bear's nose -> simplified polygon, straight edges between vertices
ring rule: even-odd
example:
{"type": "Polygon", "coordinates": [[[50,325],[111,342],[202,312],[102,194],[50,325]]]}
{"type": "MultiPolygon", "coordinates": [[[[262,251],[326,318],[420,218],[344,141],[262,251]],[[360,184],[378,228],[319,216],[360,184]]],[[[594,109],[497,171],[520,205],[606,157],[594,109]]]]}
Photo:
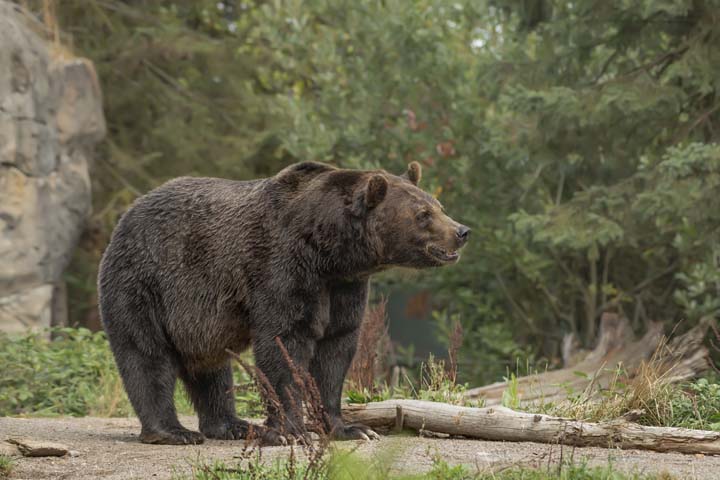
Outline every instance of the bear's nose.
{"type": "Polygon", "coordinates": [[[462,244],[466,243],[469,237],[471,230],[468,226],[460,225],[457,230],[456,234],[461,243],[462,244]]]}

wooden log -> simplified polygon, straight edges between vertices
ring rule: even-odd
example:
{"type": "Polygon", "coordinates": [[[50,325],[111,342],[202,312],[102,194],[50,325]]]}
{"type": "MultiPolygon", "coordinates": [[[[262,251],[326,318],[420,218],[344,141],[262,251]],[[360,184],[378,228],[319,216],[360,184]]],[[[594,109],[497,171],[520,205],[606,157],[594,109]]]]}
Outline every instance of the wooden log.
{"type": "MultiPolygon", "coordinates": [[[[580,361],[571,367],[521,377],[517,378],[517,383],[520,401],[525,404],[541,401],[546,403],[560,401],[567,397],[567,391],[582,392],[592,383],[596,389],[607,388],[615,376],[614,369],[620,365],[630,379],[643,362],[648,361],[658,350],[661,357],[656,359],[658,366],[668,369],[667,375],[668,381],[676,382],[693,378],[710,368],[710,352],[702,343],[709,329],[716,322],[711,318],[705,318],[696,326],[683,335],[678,336],[665,345],[662,323],[651,323],[645,335],[638,340],[634,339],[627,319],[612,313],[606,313],[602,316],[597,346],[580,361]]],[[[499,382],[485,386],[470,389],[465,392],[466,399],[483,399],[486,406],[500,405],[504,391],[507,387],[507,382],[499,382]]]]}
{"type": "Polygon", "coordinates": [[[720,455],[720,432],[694,430],[679,428],[642,426],[623,419],[598,423],[571,420],[547,415],[519,412],[503,407],[472,408],[419,400],[389,400],[367,404],[350,404],[343,406],[343,417],[347,423],[360,423],[377,428],[404,428],[497,441],[525,441],[576,446],[593,446],[607,448],[640,449],[662,452],[677,452],[693,454],[720,455]]]}

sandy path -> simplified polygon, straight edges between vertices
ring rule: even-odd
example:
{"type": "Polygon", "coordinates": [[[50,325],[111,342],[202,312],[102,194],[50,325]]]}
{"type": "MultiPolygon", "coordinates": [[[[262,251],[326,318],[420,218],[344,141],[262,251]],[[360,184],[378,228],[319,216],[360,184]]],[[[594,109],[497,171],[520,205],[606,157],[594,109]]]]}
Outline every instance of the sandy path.
{"type": "MultiPolygon", "coordinates": [[[[138,422],[133,418],[35,418],[27,419],[0,417],[0,440],[16,436],[63,443],[77,454],[60,458],[18,458],[11,479],[164,479],[171,478],[174,472],[185,474],[190,473],[190,463],[199,459],[208,461],[221,460],[232,465],[237,462],[242,442],[222,441],[210,441],[198,446],[155,446],[142,444],[137,440],[138,422]]],[[[496,469],[515,464],[546,465],[557,462],[561,453],[560,447],[531,443],[510,443],[469,440],[388,436],[379,441],[368,443],[359,442],[358,452],[364,455],[393,455],[394,468],[405,471],[423,471],[432,467],[432,454],[438,454],[451,464],[461,463],[486,469],[496,469]]],[[[590,448],[564,448],[561,452],[566,458],[573,454],[576,461],[586,461],[592,465],[606,465],[610,459],[617,469],[632,472],[668,472],[680,479],[720,479],[720,457],[652,453],[643,451],[590,448]]],[[[270,458],[288,454],[288,447],[270,447],[263,450],[264,458],[270,458]]],[[[195,428],[197,424],[195,417],[186,417],[181,420],[187,426],[195,428]]],[[[347,449],[356,446],[353,441],[335,444],[347,449]]]]}

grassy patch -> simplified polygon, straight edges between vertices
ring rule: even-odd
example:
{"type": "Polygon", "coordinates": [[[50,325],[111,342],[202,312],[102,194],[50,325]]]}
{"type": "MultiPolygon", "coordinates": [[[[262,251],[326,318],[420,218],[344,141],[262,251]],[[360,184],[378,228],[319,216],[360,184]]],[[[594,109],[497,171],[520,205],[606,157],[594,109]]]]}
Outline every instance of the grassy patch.
{"type": "MultiPolygon", "coordinates": [[[[16,415],[125,416],[132,415],[132,409],[126,396],[104,333],[80,329],[64,328],[53,331],[53,341],[35,333],[13,338],[0,333],[0,411],[0,415],[16,415]]],[[[618,369],[610,386],[600,390],[592,388],[570,395],[567,400],[555,404],[543,403],[522,407],[514,377],[510,376],[503,402],[507,406],[535,412],[591,421],[614,419],[634,410],[644,411],[637,421],[642,424],[720,430],[720,384],[716,377],[683,384],[669,383],[668,377],[650,363],[629,381],[624,372],[618,369]]],[[[394,389],[386,386],[347,390],[347,397],[351,402],[360,403],[398,398],[414,398],[470,406],[479,406],[478,402],[469,402],[462,396],[467,386],[456,383],[452,367],[448,369],[443,361],[430,358],[423,365],[416,383],[404,377],[394,389]]],[[[249,375],[237,366],[234,372],[238,413],[246,417],[263,416],[263,410],[258,391],[249,375]]],[[[179,412],[188,414],[194,411],[179,383],[176,392],[176,404],[179,412]]]]}
{"type": "Polygon", "coordinates": [[[14,465],[14,461],[10,456],[0,454],[0,478],[8,478],[12,472],[14,465]]]}
{"type": "Polygon", "coordinates": [[[222,462],[216,462],[212,464],[193,464],[191,468],[192,472],[190,476],[180,475],[173,477],[176,480],[269,480],[297,480],[326,478],[328,477],[320,477],[312,473],[306,464],[297,465],[284,462],[277,461],[266,465],[259,462],[251,463],[247,465],[231,467],[222,462]]]}
{"type": "Polygon", "coordinates": [[[497,473],[489,473],[465,476],[461,474],[455,476],[439,477],[429,477],[435,480],[463,480],[467,479],[480,480],[671,480],[676,478],[669,474],[663,473],[658,475],[652,474],[625,473],[617,470],[610,465],[603,467],[588,467],[582,464],[578,465],[571,464],[558,467],[554,467],[537,469],[516,467],[497,473]]]}
{"type": "MultiPolygon", "coordinates": [[[[17,337],[0,333],[0,395],[0,416],[28,415],[45,416],[65,415],[74,416],[128,416],[134,413],[125,392],[104,332],[92,332],[86,329],[63,328],[53,330],[53,340],[49,340],[43,335],[32,333],[17,337]]],[[[257,416],[262,414],[262,404],[249,376],[238,368],[234,371],[237,388],[238,414],[245,416],[257,416]]],[[[194,411],[182,387],[178,384],[175,395],[178,412],[188,414],[194,411]]]]}
{"type": "Polygon", "coordinates": [[[28,334],[18,338],[0,334],[0,363],[4,366],[0,372],[0,415],[20,415],[24,414],[45,415],[127,415],[131,411],[104,335],[87,330],[66,328],[53,331],[55,339],[50,341],[40,334],[28,334]]]}
{"type": "Polygon", "coordinates": [[[512,377],[508,382],[506,406],[523,409],[535,413],[544,413],[562,417],[595,422],[615,419],[631,414],[636,422],[643,425],[677,427],[720,431],[720,383],[715,375],[682,383],[671,383],[668,372],[663,372],[650,362],[641,366],[636,374],[630,380],[622,369],[616,369],[609,385],[605,388],[595,388],[592,383],[584,391],[575,393],[571,392],[565,400],[555,403],[538,402],[534,404],[521,406],[515,391],[512,377]]]}
{"type": "Polygon", "coordinates": [[[315,468],[295,460],[289,461],[278,461],[265,465],[257,459],[246,464],[232,467],[220,462],[210,464],[200,463],[192,465],[192,473],[188,476],[175,476],[176,480],[298,480],[302,479],[315,480],[500,480],[673,480],[673,476],[667,473],[657,474],[624,473],[615,469],[611,464],[601,467],[590,467],[584,464],[567,463],[540,468],[535,468],[516,466],[496,472],[486,472],[476,471],[464,465],[450,465],[438,458],[434,460],[431,470],[423,474],[412,474],[392,473],[388,464],[376,461],[367,461],[358,455],[345,453],[334,453],[327,462],[315,468]]]}
{"type": "Polygon", "coordinates": [[[418,384],[417,388],[413,381],[408,378],[401,379],[398,386],[392,388],[385,385],[376,386],[371,389],[366,387],[361,389],[352,387],[346,390],[346,399],[352,403],[365,403],[381,401],[392,399],[415,399],[447,403],[455,405],[470,406],[476,407],[481,405],[483,401],[469,400],[463,395],[469,385],[457,383],[451,369],[447,368],[444,360],[437,359],[431,354],[426,362],[421,363],[418,384]]]}

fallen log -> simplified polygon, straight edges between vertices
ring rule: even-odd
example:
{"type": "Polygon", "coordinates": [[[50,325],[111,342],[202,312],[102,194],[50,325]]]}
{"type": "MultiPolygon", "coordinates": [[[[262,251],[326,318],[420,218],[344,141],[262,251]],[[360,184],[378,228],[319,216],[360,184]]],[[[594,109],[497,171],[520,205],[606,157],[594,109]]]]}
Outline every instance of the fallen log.
{"type": "Polygon", "coordinates": [[[441,403],[416,400],[389,400],[367,404],[349,404],[343,406],[343,419],[349,423],[360,423],[376,428],[401,428],[497,441],[524,441],[575,446],[593,446],[606,448],[639,449],[661,452],[674,452],[715,455],[720,455],[720,432],[705,431],[668,427],[654,427],[644,426],[622,419],[597,423],[578,421],[545,415],[515,411],[501,406],[480,408],[464,407],[441,403]]]}
{"type": "MultiPolygon", "coordinates": [[[[652,358],[658,368],[666,369],[668,383],[692,379],[711,368],[710,352],[703,342],[715,320],[709,317],[701,320],[697,326],[667,342],[663,332],[663,326],[660,322],[650,324],[646,333],[642,338],[635,340],[628,320],[613,313],[604,313],[601,319],[597,347],[575,363],[560,369],[516,378],[518,395],[522,404],[558,402],[566,398],[569,392],[583,392],[590,384],[597,390],[605,389],[616,379],[618,365],[624,372],[625,381],[631,379],[642,364],[652,358]]],[[[484,400],[484,406],[499,405],[508,382],[498,382],[486,386],[469,389],[464,393],[468,400],[484,400]]]]}

